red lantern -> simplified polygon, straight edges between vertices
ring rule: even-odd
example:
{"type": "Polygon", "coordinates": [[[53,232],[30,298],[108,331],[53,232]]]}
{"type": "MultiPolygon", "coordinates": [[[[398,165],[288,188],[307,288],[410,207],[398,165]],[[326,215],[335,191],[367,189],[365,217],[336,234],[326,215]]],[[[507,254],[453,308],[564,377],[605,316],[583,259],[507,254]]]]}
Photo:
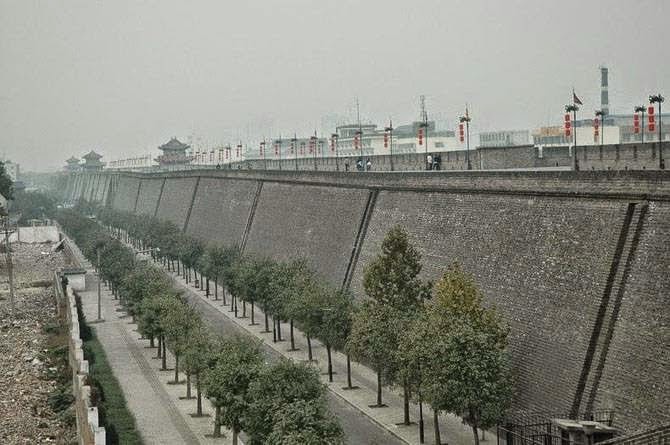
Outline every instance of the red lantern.
{"type": "Polygon", "coordinates": [[[459,123],[459,139],[462,144],[465,140],[464,124],[463,123],[459,123]]]}
{"type": "Polygon", "coordinates": [[[354,148],[357,149],[359,148],[359,136],[357,132],[354,136],[354,148]]]}
{"type": "Polygon", "coordinates": [[[566,127],[565,130],[565,135],[568,139],[571,135],[571,129],[568,127],[566,127]]]}
{"type": "Polygon", "coordinates": [[[564,121],[566,122],[570,122],[571,121],[571,117],[569,113],[566,113],[564,117],[564,121]]]}
{"type": "Polygon", "coordinates": [[[261,142],[259,146],[259,155],[262,156],[263,156],[264,146],[265,143],[263,142],[261,142]]]}
{"type": "Polygon", "coordinates": [[[423,128],[419,128],[418,131],[418,145],[421,146],[423,142],[423,128]]]}
{"type": "Polygon", "coordinates": [[[331,152],[335,152],[335,147],[336,141],[334,136],[332,137],[331,138],[331,145],[330,143],[331,148],[331,152]]]}
{"type": "Polygon", "coordinates": [[[650,122],[648,125],[648,128],[649,132],[654,132],[655,130],[655,124],[654,122],[650,122]]]}
{"type": "Polygon", "coordinates": [[[599,128],[599,118],[596,117],[593,122],[594,128],[599,128]]]}
{"type": "Polygon", "coordinates": [[[239,158],[240,156],[240,152],[242,147],[241,143],[240,145],[237,145],[236,150],[236,157],[239,158]]]}
{"type": "Polygon", "coordinates": [[[275,156],[277,156],[279,152],[279,145],[280,144],[276,143],[274,145],[274,152],[275,156]]]}
{"type": "Polygon", "coordinates": [[[655,114],[655,110],[653,106],[649,106],[647,110],[647,113],[650,118],[655,114]]]}
{"type": "Polygon", "coordinates": [[[384,142],[384,148],[388,148],[388,136],[389,138],[388,132],[385,132],[384,135],[383,144],[384,142]]]}

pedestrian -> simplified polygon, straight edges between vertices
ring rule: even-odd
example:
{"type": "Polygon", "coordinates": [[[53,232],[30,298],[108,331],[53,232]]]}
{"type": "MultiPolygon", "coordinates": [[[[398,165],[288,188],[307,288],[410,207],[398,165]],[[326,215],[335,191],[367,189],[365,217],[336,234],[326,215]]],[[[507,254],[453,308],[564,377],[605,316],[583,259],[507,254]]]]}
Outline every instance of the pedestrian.
{"type": "Polygon", "coordinates": [[[435,169],[437,170],[441,170],[441,154],[440,156],[439,154],[435,156],[435,169]]]}
{"type": "Polygon", "coordinates": [[[428,154],[426,158],[426,168],[427,170],[431,170],[432,169],[432,165],[433,159],[431,155],[432,154],[428,154]]]}
{"type": "Polygon", "coordinates": [[[369,171],[371,170],[372,164],[370,159],[368,157],[366,164],[366,170],[369,171]]]}
{"type": "Polygon", "coordinates": [[[360,157],[356,162],[356,167],[358,171],[363,171],[363,161],[360,157]]]}
{"type": "Polygon", "coordinates": [[[348,158],[345,158],[344,167],[345,165],[345,171],[347,171],[348,172],[350,167],[349,160],[348,158]]]}

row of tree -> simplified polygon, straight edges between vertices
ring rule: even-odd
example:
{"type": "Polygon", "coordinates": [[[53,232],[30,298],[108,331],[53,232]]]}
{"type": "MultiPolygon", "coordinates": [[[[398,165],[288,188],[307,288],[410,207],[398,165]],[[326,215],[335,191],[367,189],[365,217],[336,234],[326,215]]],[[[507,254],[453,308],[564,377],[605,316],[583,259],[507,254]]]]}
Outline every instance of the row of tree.
{"type": "MultiPolygon", "coordinates": [[[[265,314],[265,331],[269,331],[268,315],[272,317],[273,341],[281,340],[281,320],[289,321],[292,350],[294,322],[308,338],[308,351],[311,360],[311,339],[319,339],[327,348],[329,377],[332,382],[331,348],[347,353],[347,366],[351,357],[372,367],[378,375],[376,406],[383,407],[382,390],[384,383],[402,388],[404,396],[404,423],[410,424],[409,404],[412,400],[419,404],[428,403],[433,410],[436,444],[440,439],[438,416],[441,411],[460,415],[471,427],[478,443],[477,429],[494,426],[503,416],[510,402],[512,387],[506,353],[508,330],[495,311],[483,306],[483,297],[472,277],[463,271],[458,264],[453,264],[435,284],[420,279],[422,267],[420,255],[410,242],[407,233],[398,226],[390,230],[382,244],[380,254],[364,268],[363,287],[368,298],[362,304],[354,305],[349,292],[333,288],[308,268],[304,261],[278,263],[267,258],[241,254],[237,248],[208,246],[184,234],[170,223],[106,209],[98,212],[99,218],[118,236],[140,249],[150,250],[155,258],[190,281],[192,272],[196,284],[203,287],[209,295],[209,280],[215,281],[215,300],[220,286],[225,290],[221,296],[225,303],[229,293],[231,309],[237,317],[238,301],[242,304],[242,316],[246,316],[248,305],[254,322],[254,306],[261,305],[265,314]]],[[[352,388],[349,365],[346,384],[352,388]]],[[[423,418],[420,418],[420,433],[423,439],[423,418]]]]}
{"type": "Polygon", "coordinates": [[[320,381],[318,373],[312,366],[284,360],[270,366],[264,360],[259,342],[240,336],[225,338],[214,335],[203,323],[197,313],[174,288],[169,277],[149,262],[137,260],[134,252],[91,219],[83,217],[79,212],[66,210],[59,213],[58,218],[62,226],[81,248],[85,256],[95,262],[100,258],[99,273],[137,322],[139,330],[150,342],[150,346],[157,347],[162,370],[166,370],[167,349],[173,354],[175,361],[173,383],[179,383],[180,372],[186,374],[186,398],[197,399],[195,416],[203,416],[202,398],[203,393],[215,407],[214,436],[221,436],[221,425],[225,426],[233,432],[233,443],[237,443],[239,433],[244,430],[253,444],[300,444],[343,443],[343,431],[327,410],[324,385],[320,381]],[[194,381],[196,396],[191,395],[194,381]]]}

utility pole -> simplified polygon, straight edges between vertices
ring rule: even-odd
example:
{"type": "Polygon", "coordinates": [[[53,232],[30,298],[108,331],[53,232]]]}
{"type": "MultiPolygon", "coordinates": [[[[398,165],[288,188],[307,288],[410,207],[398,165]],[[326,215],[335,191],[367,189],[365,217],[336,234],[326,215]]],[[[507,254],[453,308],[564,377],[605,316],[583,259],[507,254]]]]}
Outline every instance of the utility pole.
{"type": "Polygon", "coordinates": [[[421,121],[420,127],[424,129],[424,136],[423,134],[424,142],[424,161],[426,165],[426,169],[430,169],[432,166],[428,165],[428,120],[425,102],[425,95],[420,95],[420,105],[421,113],[420,117],[421,121]]]}
{"type": "Polygon", "coordinates": [[[10,312],[13,316],[15,307],[15,293],[13,271],[13,265],[10,246],[9,237],[9,217],[7,214],[3,219],[5,235],[5,245],[6,263],[7,267],[8,277],[10,292],[10,312]]]}
{"type": "MultiPolygon", "coordinates": [[[[363,148],[362,127],[360,117],[360,109],[359,100],[360,99],[356,98],[356,104],[357,120],[358,126],[359,128],[358,133],[360,148],[360,152],[361,162],[364,162],[363,159],[363,148]]],[[[363,165],[363,166],[365,170],[365,162],[363,165]]]]}

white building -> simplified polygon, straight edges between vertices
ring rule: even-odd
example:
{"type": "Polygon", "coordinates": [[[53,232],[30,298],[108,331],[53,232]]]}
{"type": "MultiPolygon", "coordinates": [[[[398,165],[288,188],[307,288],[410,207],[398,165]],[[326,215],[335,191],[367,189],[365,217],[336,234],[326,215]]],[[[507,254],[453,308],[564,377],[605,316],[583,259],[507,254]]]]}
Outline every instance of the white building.
{"type": "Polygon", "coordinates": [[[506,147],[526,145],[530,145],[530,132],[527,130],[521,130],[517,131],[511,130],[506,130],[504,131],[500,131],[480,132],[479,137],[480,147],[506,147]]]}

